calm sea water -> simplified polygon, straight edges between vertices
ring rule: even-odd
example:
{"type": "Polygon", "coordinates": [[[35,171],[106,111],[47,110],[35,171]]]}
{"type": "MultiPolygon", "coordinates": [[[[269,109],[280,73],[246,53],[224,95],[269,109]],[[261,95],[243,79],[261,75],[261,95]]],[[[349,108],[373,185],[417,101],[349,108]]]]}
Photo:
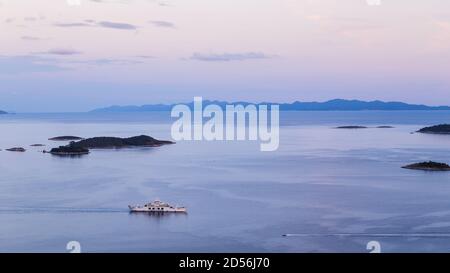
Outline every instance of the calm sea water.
{"type": "Polygon", "coordinates": [[[160,139],[170,139],[171,120],[168,113],[100,114],[23,114],[0,116],[0,252],[66,252],[67,241],[79,241],[84,252],[367,252],[366,243],[374,240],[380,243],[383,252],[450,252],[450,173],[434,173],[401,169],[404,164],[427,160],[450,162],[450,136],[410,134],[425,125],[450,123],[450,111],[424,112],[308,112],[282,113],[280,149],[275,152],[260,152],[258,142],[182,142],[164,147],[111,150],[93,150],[91,154],[77,158],[62,158],[41,153],[42,147],[30,147],[29,144],[44,143],[47,149],[61,144],[46,140],[57,135],[100,136],[128,136],[147,134],[160,139]],[[126,205],[143,203],[157,198],[188,207],[188,214],[149,215],[128,213],[126,205]],[[334,130],[336,125],[393,125],[394,129],[334,130]],[[7,152],[3,149],[18,146],[28,148],[26,153],[7,152]]]}

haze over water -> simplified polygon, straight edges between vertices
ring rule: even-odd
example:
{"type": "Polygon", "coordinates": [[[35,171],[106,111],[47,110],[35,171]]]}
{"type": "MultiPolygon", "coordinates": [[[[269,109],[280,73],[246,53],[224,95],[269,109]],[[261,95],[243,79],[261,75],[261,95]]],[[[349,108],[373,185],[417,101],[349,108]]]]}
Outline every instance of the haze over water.
{"type": "Polygon", "coordinates": [[[170,139],[171,120],[168,113],[102,114],[24,114],[0,116],[0,229],[0,251],[65,252],[67,241],[80,241],[83,252],[240,252],[366,252],[367,241],[380,241],[383,252],[449,252],[450,246],[450,172],[435,173],[401,169],[402,165],[428,160],[450,163],[450,136],[440,135],[410,134],[424,126],[450,122],[450,111],[406,111],[392,112],[372,111],[368,112],[301,112],[281,113],[280,148],[275,152],[260,152],[259,142],[181,142],[163,147],[110,150],[92,150],[90,155],[76,158],[63,158],[41,153],[42,147],[30,147],[31,143],[44,143],[47,149],[63,144],[46,140],[57,135],[75,135],[83,137],[149,135],[159,139],[170,139]],[[172,204],[188,206],[188,214],[149,215],[128,213],[128,204],[140,204],[157,198],[172,204]],[[393,125],[392,129],[337,130],[332,128],[341,125],[393,125]],[[25,153],[8,152],[3,149],[20,146],[27,148],[25,153]],[[298,234],[286,238],[282,234],[298,234]]]}

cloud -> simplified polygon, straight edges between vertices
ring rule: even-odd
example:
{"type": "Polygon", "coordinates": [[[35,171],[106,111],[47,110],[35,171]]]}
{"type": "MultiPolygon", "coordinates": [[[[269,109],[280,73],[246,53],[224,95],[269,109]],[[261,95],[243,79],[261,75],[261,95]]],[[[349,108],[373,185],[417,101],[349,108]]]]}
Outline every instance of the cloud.
{"type": "Polygon", "coordinates": [[[247,52],[245,53],[231,53],[215,54],[211,54],[195,53],[189,58],[192,60],[202,61],[215,62],[242,61],[248,60],[267,59],[271,58],[274,56],[270,56],[263,53],[257,52],[247,52]]]}
{"type": "Polygon", "coordinates": [[[102,21],[97,23],[98,26],[106,28],[120,29],[129,30],[136,30],[137,28],[137,26],[131,24],[125,23],[121,23],[105,21],[102,21]]]}
{"type": "Polygon", "coordinates": [[[91,2],[100,3],[112,3],[127,4],[131,2],[128,0],[90,0],[91,2]]]}
{"type": "Polygon", "coordinates": [[[0,56],[0,74],[12,74],[29,73],[44,72],[48,72],[63,71],[68,69],[63,67],[62,67],[55,63],[52,59],[48,59],[35,56],[0,56]]]}
{"type": "Polygon", "coordinates": [[[175,26],[172,22],[164,21],[150,21],[150,23],[157,27],[168,28],[175,28],[175,26]]]}
{"type": "Polygon", "coordinates": [[[308,20],[329,31],[337,32],[342,33],[349,33],[365,31],[382,29],[383,27],[377,23],[374,23],[367,19],[362,17],[345,17],[329,16],[314,14],[304,17],[308,20]]]}
{"type": "Polygon", "coordinates": [[[93,25],[86,23],[85,23],[55,23],[52,25],[59,27],[89,27],[93,25]]]}
{"type": "Polygon", "coordinates": [[[58,55],[64,55],[62,56],[69,55],[77,55],[82,53],[73,49],[67,48],[56,48],[54,49],[50,49],[50,50],[46,52],[42,52],[43,54],[58,55]]]}
{"type": "Polygon", "coordinates": [[[136,30],[138,27],[134,25],[126,23],[115,22],[105,21],[97,22],[93,20],[85,20],[82,22],[62,23],[55,23],[52,25],[59,27],[68,27],[66,28],[75,27],[99,27],[115,29],[128,30],[136,30]]]}
{"type": "Polygon", "coordinates": [[[159,2],[158,5],[162,7],[171,7],[172,5],[166,2],[159,2]]]}
{"type": "Polygon", "coordinates": [[[31,41],[35,41],[42,40],[41,38],[32,36],[22,36],[21,39],[24,40],[31,41]]]}
{"type": "Polygon", "coordinates": [[[0,55],[0,75],[5,74],[20,74],[25,73],[48,72],[55,72],[72,70],[76,70],[78,66],[82,65],[95,66],[120,66],[144,64],[145,60],[138,57],[131,57],[127,59],[121,59],[105,58],[86,60],[75,60],[45,57],[37,55],[9,56],[4,56],[0,55]]]}
{"type": "Polygon", "coordinates": [[[134,57],[142,59],[154,59],[155,57],[154,56],[146,55],[137,55],[134,57]]]}
{"type": "Polygon", "coordinates": [[[138,60],[124,59],[115,59],[101,58],[103,59],[86,60],[76,61],[64,62],[67,64],[76,64],[95,65],[127,65],[140,64],[144,62],[138,60]]]}
{"type": "Polygon", "coordinates": [[[35,17],[24,17],[24,20],[27,21],[36,21],[39,19],[35,17]]]}
{"type": "Polygon", "coordinates": [[[146,55],[134,55],[136,56],[131,56],[127,58],[103,58],[87,60],[76,60],[68,61],[66,60],[61,63],[66,64],[74,64],[95,65],[100,65],[98,66],[107,65],[130,65],[143,64],[147,61],[155,58],[154,56],[146,55]]]}
{"type": "Polygon", "coordinates": [[[313,15],[308,15],[307,14],[306,19],[312,21],[317,21],[315,22],[321,21],[327,19],[327,17],[321,15],[315,14],[311,14],[313,15]]]}

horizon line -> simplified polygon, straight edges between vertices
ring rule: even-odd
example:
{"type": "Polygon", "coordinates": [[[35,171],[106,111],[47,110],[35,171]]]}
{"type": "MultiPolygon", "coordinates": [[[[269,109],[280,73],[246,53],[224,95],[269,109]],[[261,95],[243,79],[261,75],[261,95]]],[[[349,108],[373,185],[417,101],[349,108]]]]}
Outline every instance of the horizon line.
{"type": "MultiPolygon", "coordinates": [[[[353,99],[346,99],[337,98],[321,101],[303,101],[297,100],[290,102],[272,102],[266,101],[258,102],[254,102],[243,100],[235,101],[231,102],[226,100],[212,99],[203,99],[202,102],[213,103],[238,104],[242,103],[258,105],[270,104],[273,105],[292,105],[298,103],[315,103],[322,104],[335,101],[356,102],[369,103],[373,103],[377,102],[386,104],[393,103],[399,103],[411,106],[419,106],[433,108],[438,108],[443,107],[450,108],[450,105],[431,105],[420,103],[411,103],[403,101],[385,101],[378,99],[369,100],[353,99]]],[[[110,108],[117,107],[125,108],[126,107],[138,107],[136,108],[147,106],[171,106],[181,104],[187,105],[192,104],[194,100],[187,102],[156,103],[138,104],[133,104],[121,105],[115,104],[107,106],[99,106],[89,110],[75,111],[52,111],[48,112],[36,111],[27,112],[10,110],[4,110],[0,107],[0,112],[3,111],[9,114],[45,114],[58,113],[62,114],[83,113],[89,113],[110,108]]],[[[345,110],[296,110],[283,110],[279,110],[284,112],[295,111],[424,111],[419,109],[411,110],[407,109],[403,110],[402,109],[392,110],[376,109],[378,110],[369,109],[351,110],[353,109],[345,110]]],[[[163,109],[158,111],[151,111],[154,112],[165,112],[163,109]]],[[[446,109],[442,109],[442,111],[446,111],[446,109]]],[[[439,111],[438,109],[433,111],[439,111]]]]}

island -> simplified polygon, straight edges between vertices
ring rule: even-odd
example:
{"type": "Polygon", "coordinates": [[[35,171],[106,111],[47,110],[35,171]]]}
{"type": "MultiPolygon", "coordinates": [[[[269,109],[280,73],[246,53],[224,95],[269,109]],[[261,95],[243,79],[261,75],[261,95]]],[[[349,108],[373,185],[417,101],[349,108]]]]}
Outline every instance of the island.
{"type": "Polygon", "coordinates": [[[0,114],[9,114],[5,111],[4,111],[0,110],[0,114]]]}
{"type": "Polygon", "coordinates": [[[90,153],[89,149],[113,149],[131,147],[158,147],[163,145],[172,144],[175,142],[163,140],[158,140],[149,136],[143,135],[139,136],[131,137],[127,138],[111,137],[97,137],[85,139],[77,142],[71,140],[70,144],[56,148],[51,149],[49,152],[45,151],[43,153],[49,153],[54,155],[63,156],[75,156],[88,154],[90,153]]]}
{"type": "Polygon", "coordinates": [[[450,124],[439,124],[441,125],[437,125],[423,128],[416,132],[422,133],[435,134],[450,134],[450,124]]]}
{"type": "Polygon", "coordinates": [[[21,147],[15,147],[13,148],[6,149],[6,151],[17,152],[24,152],[27,150],[21,147]]]}
{"type": "Polygon", "coordinates": [[[82,140],[83,138],[76,136],[59,136],[57,137],[49,138],[49,140],[54,141],[69,141],[82,140]]]}
{"type": "MultiPolygon", "coordinates": [[[[73,145],[74,143],[73,141],[71,144],[64,146],[59,146],[61,147],[51,149],[49,153],[53,155],[62,156],[78,156],[82,155],[89,154],[90,150],[82,147],[77,147],[73,145]]],[[[46,152],[45,150],[44,153],[46,152]]]]}
{"type": "MultiPolygon", "coordinates": [[[[212,101],[208,100],[203,100],[203,105],[205,106],[213,104],[218,106],[224,110],[226,109],[226,105],[234,105],[239,104],[244,106],[244,107],[250,104],[257,106],[271,104],[278,104],[280,111],[356,111],[387,110],[392,111],[415,110],[450,110],[450,106],[433,106],[410,104],[402,102],[386,102],[377,100],[373,101],[347,100],[343,99],[335,99],[323,102],[315,102],[317,101],[305,102],[295,101],[291,103],[278,103],[268,102],[258,103],[241,101],[241,102],[212,101]]],[[[156,104],[136,106],[111,106],[106,108],[96,109],[92,111],[101,113],[112,112],[136,112],[171,111],[174,106],[180,103],[174,104],[156,104]]],[[[192,110],[194,107],[194,102],[185,102],[187,103],[182,103],[192,110]]]]}
{"type": "Polygon", "coordinates": [[[449,165],[445,163],[441,163],[430,161],[426,162],[424,162],[407,165],[401,168],[418,170],[431,171],[450,171],[450,167],[449,165]]]}
{"type": "Polygon", "coordinates": [[[386,129],[395,128],[392,126],[378,126],[375,128],[386,129]]]}
{"type": "Polygon", "coordinates": [[[95,149],[96,148],[113,148],[136,147],[158,147],[163,145],[172,144],[175,142],[163,140],[158,140],[149,136],[143,135],[139,135],[141,136],[136,136],[127,138],[111,137],[97,137],[85,139],[77,142],[73,142],[69,145],[73,147],[91,148],[95,149]]]}
{"type": "Polygon", "coordinates": [[[335,129],[365,129],[369,127],[364,126],[338,126],[340,127],[335,127],[335,129]]]}
{"type": "Polygon", "coordinates": [[[33,147],[42,147],[46,145],[43,144],[33,144],[29,146],[33,147]]]}

